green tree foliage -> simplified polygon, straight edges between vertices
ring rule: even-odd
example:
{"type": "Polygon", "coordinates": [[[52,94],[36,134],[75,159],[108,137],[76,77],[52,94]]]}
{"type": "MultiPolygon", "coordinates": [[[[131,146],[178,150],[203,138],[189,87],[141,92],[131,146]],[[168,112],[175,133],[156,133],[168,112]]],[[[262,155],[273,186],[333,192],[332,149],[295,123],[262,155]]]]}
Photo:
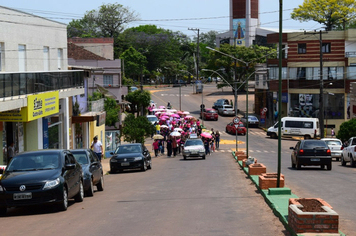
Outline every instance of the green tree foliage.
{"type": "Polygon", "coordinates": [[[142,74],[145,74],[147,61],[146,57],[139,52],[138,52],[135,48],[131,47],[128,49],[123,53],[122,52],[121,58],[124,59],[124,68],[125,76],[130,78],[132,79],[136,76],[138,81],[142,74]]]}
{"type": "Polygon", "coordinates": [[[123,125],[122,134],[124,138],[124,141],[131,142],[140,143],[144,143],[146,137],[149,137],[153,131],[154,127],[152,125],[145,116],[140,116],[136,118],[133,114],[128,114],[125,118],[123,122],[123,125]]]}
{"type": "Polygon", "coordinates": [[[354,21],[356,10],[356,0],[304,0],[303,4],[298,6],[300,8],[295,8],[291,14],[291,18],[303,22],[312,20],[317,22],[326,26],[326,30],[330,31],[335,27],[337,27],[345,29],[345,25],[354,21]]]}
{"type": "Polygon", "coordinates": [[[130,102],[131,112],[132,113],[133,113],[137,112],[137,116],[139,116],[139,113],[140,109],[138,109],[142,107],[146,108],[144,110],[149,106],[151,98],[151,95],[149,91],[145,90],[141,91],[142,90],[136,90],[136,91],[128,93],[126,96],[126,100],[130,102]]]}
{"type": "Polygon", "coordinates": [[[350,119],[350,120],[345,122],[340,125],[340,128],[336,136],[336,137],[344,142],[348,140],[350,138],[354,136],[356,136],[356,119],[350,119]]]}
{"type": "Polygon", "coordinates": [[[89,101],[96,101],[102,99],[104,99],[104,109],[106,112],[106,120],[105,122],[106,126],[113,126],[117,129],[116,124],[118,121],[118,113],[120,108],[119,107],[114,99],[106,97],[101,93],[99,92],[94,92],[92,96],[89,96],[89,101]]]}
{"type": "MultiPolygon", "coordinates": [[[[249,75],[255,71],[255,64],[260,63],[265,63],[267,58],[276,58],[276,50],[262,46],[242,47],[235,47],[228,44],[223,44],[218,50],[224,53],[232,56],[247,63],[248,63],[248,68],[244,62],[237,61],[236,67],[237,77],[238,81],[243,82],[249,75]]],[[[214,70],[222,69],[218,73],[224,76],[224,80],[225,78],[232,86],[234,78],[233,77],[235,69],[235,61],[233,58],[229,57],[217,52],[209,50],[209,59],[207,62],[207,69],[214,70]]],[[[211,72],[203,72],[207,76],[211,75],[211,72]]],[[[228,84],[222,84],[228,86],[228,84]]]]}

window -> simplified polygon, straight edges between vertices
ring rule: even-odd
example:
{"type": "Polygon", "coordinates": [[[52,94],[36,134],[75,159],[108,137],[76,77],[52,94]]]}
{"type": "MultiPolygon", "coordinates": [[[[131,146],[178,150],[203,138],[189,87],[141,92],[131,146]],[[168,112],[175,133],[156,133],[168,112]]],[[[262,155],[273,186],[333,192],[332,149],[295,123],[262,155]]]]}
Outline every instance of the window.
{"type": "Polygon", "coordinates": [[[298,67],[297,72],[297,79],[301,80],[304,79],[305,81],[306,77],[306,68],[304,67],[298,67]]]}
{"type": "Polygon", "coordinates": [[[44,46],[43,49],[43,57],[44,67],[44,71],[49,71],[49,47],[44,46]]]}
{"type": "Polygon", "coordinates": [[[313,128],[313,122],[299,121],[286,121],[285,126],[285,127],[294,128],[313,128]]]}
{"type": "Polygon", "coordinates": [[[57,57],[58,61],[58,70],[61,70],[62,68],[63,54],[63,49],[58,49],[58,53],[57,57]]]}
{"type": "Polygon", "coordinates": [[[330,53],[331,51],[331,43],[322,43],[322,52],[325,53],[330,53]]]}
{"type": "Polygon", "coordinates": [[[19,67],[19,71],[26,71],[26,45],[18,45],[18,55],[19,67]]]}
{"type": "Polygon", "coordinates": [[[106,86],[113,85],[113,75],[104,75],[103,78],[103,85],[106,86]]]}
{"type": "Polygon", "coordinates": [[[306,43],[301,43],[299,44],[298,45],[298,54],[306,54],[306,43]]]}
{"type": "Polygon", "coordinates": [[[4,60],[4,47],[3,43],[0,43],[0,71],[4,70],[4,64],[3,66],[4,60]]]}

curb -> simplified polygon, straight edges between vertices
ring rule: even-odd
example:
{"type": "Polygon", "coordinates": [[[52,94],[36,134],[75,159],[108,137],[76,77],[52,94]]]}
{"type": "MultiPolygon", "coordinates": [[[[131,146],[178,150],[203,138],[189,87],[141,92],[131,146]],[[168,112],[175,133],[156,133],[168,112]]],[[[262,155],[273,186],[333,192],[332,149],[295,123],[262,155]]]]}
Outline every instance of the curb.
{"type": "MultiPolygon", "coordinates": [[[[247,167],[242,167],[242,161],[237,161],[237,156],[235,156],[235,152],[232,152],[232,156],[233,156],[240,167],[251,180],[264,198],[269,207],[271,208],[274,214],[278,217],[280,221],[284,226],[292,235],[296,235],[301,236],[304,234],[295,234],[293,230],[290,227],[288,223],[288,218],[289,198],[300,198],[292,193],[290,189],[285,187],[281,188],[271,188],[267,190],[260,189],[259,184],[259,180],[258,175],[249,175],[247,167]],[[274,192],[274,194],[270,194],[274,192]]],[[[317,234],[319,233],[312,234],[308,233],[307,235],[321,235],[326,236],[329,234],[317,234]]],[[[339,229],[339,236],[347,236],[345,235],[339,229]]],[[[335,235],[334,233],[329,235],[335,235]]]]}

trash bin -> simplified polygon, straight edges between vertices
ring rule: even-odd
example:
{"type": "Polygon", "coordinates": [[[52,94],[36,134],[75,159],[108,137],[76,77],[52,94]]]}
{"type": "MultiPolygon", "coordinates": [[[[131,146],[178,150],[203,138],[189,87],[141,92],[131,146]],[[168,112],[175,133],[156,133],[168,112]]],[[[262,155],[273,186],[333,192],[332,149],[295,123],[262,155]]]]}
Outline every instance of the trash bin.
{"type": "Polygon", "coordinates": [[[196,93],[202,93],[203,91],[203,83],[202,85],[201,81],[196,81],[195,85],[196,87],[196,93]]]}

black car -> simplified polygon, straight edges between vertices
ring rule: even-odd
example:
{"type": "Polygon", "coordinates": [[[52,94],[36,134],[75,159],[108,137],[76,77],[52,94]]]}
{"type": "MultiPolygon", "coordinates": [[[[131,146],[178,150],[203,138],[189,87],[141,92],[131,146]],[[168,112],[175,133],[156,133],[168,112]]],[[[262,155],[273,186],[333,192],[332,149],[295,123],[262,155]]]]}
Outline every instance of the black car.
{"type": "Polygon", "coordinates": [[[83,181],[84,189],[86,196],[93,196],[94,192],[94,186],[96,186],[98,191],[102,191],[104,190],[104,186],[103,169],[100,161],[97,156],[95,152],[94,152],[90,149],[76,149],[74,150],[70,150],[77,161],[82,167],[83,173],[83,181]]]}
{"type": "Polygon", "coordinates": [[[300,169],[302,165],[305,166],[315,166],[320,165],[323,170],[326,164],[328,170],[332,170],[332,163],[331,152],[327,144],[322,140],[302,140],[297,143],[295,147],[290,147],[293,151],[292,150],[291,158],[292,168],[300,169]]]}
{"type": "Polygon", "coordinates": [[[82,169],[80,165],[75,159],[71,152],[67,150],[57,149],[25,152],[12,158],[0,180],[0,214],[5,215],[8,207],[26,206],[51,203],[52,204],[58,204],[59,210],[67,210],[69,198],[74,198],[78,202],[83,201],[84,195],[82,169]]]}
{"type": "Polygon", "coordinates": [[[223,105],[229,105],[229,101],[226,99],[218,99],[215,103],[214,101],[214,105],[212,107],[213,109],[218,110],[218,109],[223,107],[223,105]]]}
{"type": "Polygon", "coordinates": [[[173,87],[176,87],[187,86],[187,85],[186,81],[182,80],[177,80],[173,83],[173,87]]]}
{"type": "Polygon", "coordinates": [[[113,173],[122,171],[126,169],[140,169],[143,171],[145,171],[152,168],[152,162],[150,154],[146,147],[140,143],[133,143],[121,145],[116,149],[114,153],[109,153],[113,155],[110,160],[110,172],[113,173]]]}

